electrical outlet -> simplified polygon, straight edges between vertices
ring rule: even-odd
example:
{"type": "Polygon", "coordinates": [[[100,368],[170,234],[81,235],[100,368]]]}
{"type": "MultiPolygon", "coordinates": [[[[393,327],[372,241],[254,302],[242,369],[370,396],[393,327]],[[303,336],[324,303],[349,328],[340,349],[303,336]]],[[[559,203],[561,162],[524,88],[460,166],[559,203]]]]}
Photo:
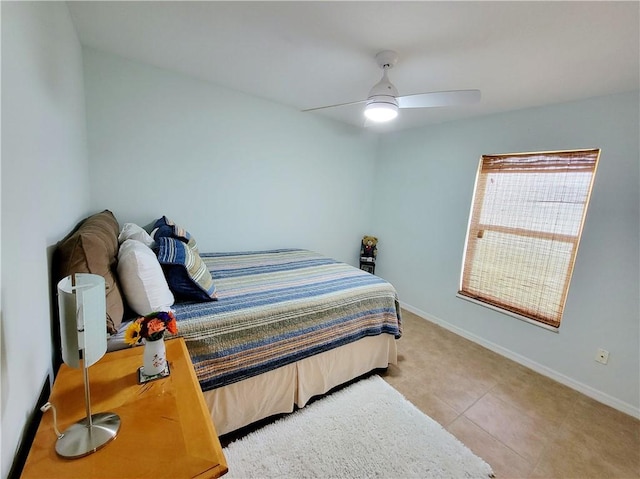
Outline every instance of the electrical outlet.
{"type": "Polygon", "coordinates": [[[598,349],[596,354],[595,361],[596,361],[603,364],[607,364],[608,362],[609,356],[609,352],[603,349],[598,349]]]}

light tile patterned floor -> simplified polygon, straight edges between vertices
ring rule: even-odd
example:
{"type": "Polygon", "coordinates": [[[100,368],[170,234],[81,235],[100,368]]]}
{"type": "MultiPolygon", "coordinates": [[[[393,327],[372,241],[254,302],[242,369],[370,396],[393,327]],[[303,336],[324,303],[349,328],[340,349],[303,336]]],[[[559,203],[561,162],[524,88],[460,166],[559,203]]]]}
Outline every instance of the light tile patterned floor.
{"type": "Polygon", "coordinates": [[[404,310],[403,313],[404,336],[399,342],[399,363],[381,374],[385,379],[425,413],[440,423],[492,466],[498,478],[640,478],[640,421],[591,399],[573,390],[404,310]]]}

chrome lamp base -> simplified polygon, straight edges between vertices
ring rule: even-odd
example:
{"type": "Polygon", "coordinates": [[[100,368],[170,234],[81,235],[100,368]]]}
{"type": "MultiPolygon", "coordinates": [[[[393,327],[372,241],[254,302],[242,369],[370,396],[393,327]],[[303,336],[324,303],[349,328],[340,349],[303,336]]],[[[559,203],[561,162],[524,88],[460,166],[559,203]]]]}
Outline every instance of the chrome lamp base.
{"type": "Polygon", "coordinates": [[[102,447],[115,438],[119,430],[121,421],[118,415],[111,413],[100,413],[91,415],[91,421],[85,418],[69,427],[56,442],[55,448],[58,455],[70,459],[83,457],[95,452],[102,447]]]}

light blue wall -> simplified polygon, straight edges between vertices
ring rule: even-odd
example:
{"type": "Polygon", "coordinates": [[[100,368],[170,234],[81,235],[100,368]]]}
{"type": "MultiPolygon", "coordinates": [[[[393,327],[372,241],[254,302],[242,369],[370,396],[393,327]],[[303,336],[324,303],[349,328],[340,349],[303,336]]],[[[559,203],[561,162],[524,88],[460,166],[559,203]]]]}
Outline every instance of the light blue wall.
{"type": "Polygon", "coordinates": [[[88,165],[86,150],[86,129],[81,49],[66,4],[62,2],[2,2],[2,164],[1,191],[2,219],[0,352],[2,457],[2,477],[7,477],[18,445],[29,417],[36,407],[36,402],[52,366],[52,340],[51,336],[52,300],[49,268],[51,249],[89,210],[88,165]]]}
{"type": "Polygon", "coordinates": [[[144,225],[164,213],[196,236],[201,251],[231,251],[291,247],[311,249],[356,265],[360,240],[371,220],[376,137],[366,132],[184,76],[89,49],[84,49],[91,184],[91,204],[94,209],[110,208],[121,222],[130,221],[144,225]]]}
{"type": "Polygon", "coordinates": [[[415,311],[603,401],[636,415],[640,405],[640,361],[639,250],[640,246],[639,147],[639,96],[637,92],[515,112],[391,134],[381,138],[376,173],[375,232],[380,238],[377,272],[396,286],[401,300],[415,311]],[[602,148],[602,153],[560,333],[553,333],[475,304],[456,298],[466,231],[477,166],[481,154],[588,148],[602,148]],[[593,361],[598,347],[611,351],[609,364],[604,366],[593,361]]]}

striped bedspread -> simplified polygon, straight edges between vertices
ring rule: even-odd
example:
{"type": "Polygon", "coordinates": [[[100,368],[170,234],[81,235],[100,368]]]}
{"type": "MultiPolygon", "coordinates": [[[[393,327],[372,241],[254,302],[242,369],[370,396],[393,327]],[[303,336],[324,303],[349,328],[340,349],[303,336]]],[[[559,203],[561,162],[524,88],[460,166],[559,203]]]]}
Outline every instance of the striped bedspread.
{"type": "Polygon", "coordinates": [[[400,314],[395,290],[391,284],[375,276],[348,265],[306,250],[276,250],[257,252],[200,254],[214,277],[219,301],[194,303],[178,303],[173,306],[178,322],[179,335],[185,338],[202,390],[212,389],[245,379],[330,349],[373,335],[391,334],[398,338],[401,334],[400,314]]]}

